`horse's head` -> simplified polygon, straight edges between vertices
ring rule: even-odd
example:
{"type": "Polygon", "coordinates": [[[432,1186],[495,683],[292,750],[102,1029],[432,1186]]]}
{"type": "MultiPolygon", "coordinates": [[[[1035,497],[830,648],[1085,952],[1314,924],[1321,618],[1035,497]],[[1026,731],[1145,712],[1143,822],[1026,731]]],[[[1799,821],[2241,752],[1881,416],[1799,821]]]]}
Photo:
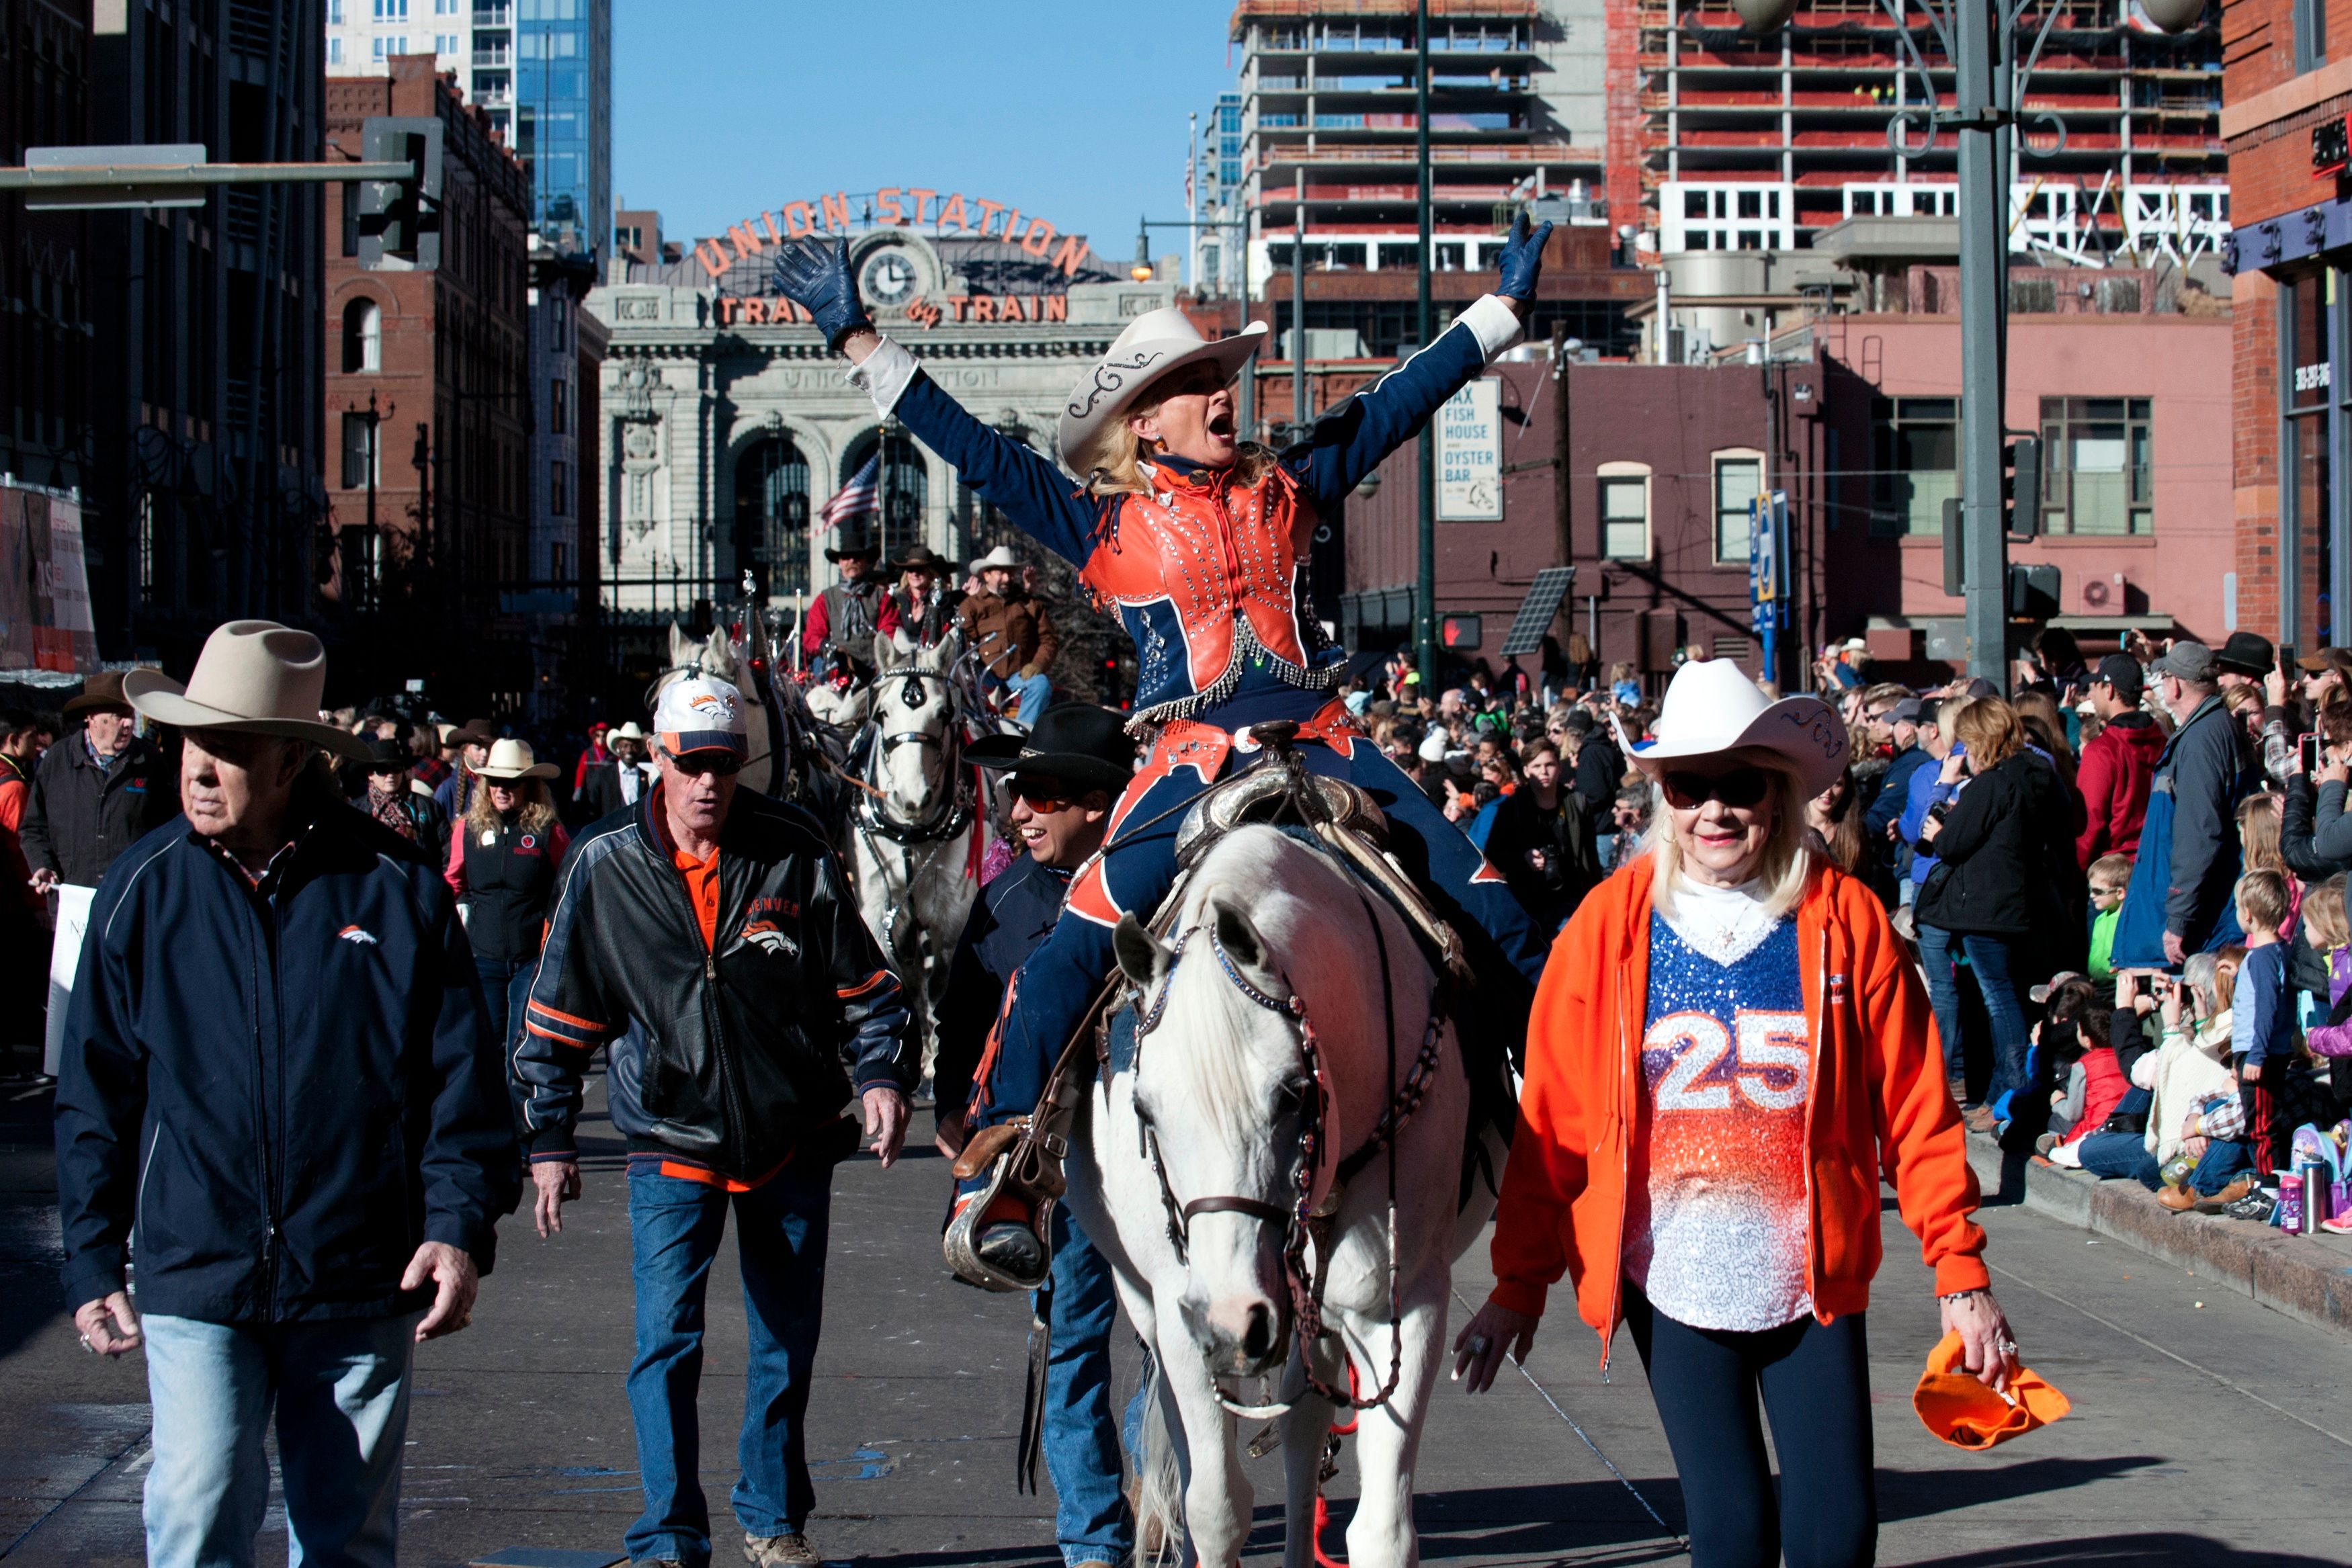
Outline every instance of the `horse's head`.
{"type": "Polygon", "coordinates": [[[916,649],[890,632],[876,635],[876,678],[871,689],[871,716],[877,728],[877,757],[879,780],[896,814],[906,820],[919,817],[934,802],[937,791],[953,785],[943,764],[953,746],[954,705],[947,673],[961,652],[960,640],[953,632],[931,648],[916,649]]]}
{"type": "Polygon", "coordinates": [[[1165,946],[1128,915],[1114,936],[1118,966],[1141,996],[1133,1097],[1162,1175],[1172,1223],[1182,1236],[1187,1278],[1177,1311],[1213,1374],[1258,1375],[1281,1366],[1288,1353],[1293,1311],[1286,1251],[1299,1200],[1305,1134],[1318,1097],[1289,986],[1236,889],[1219,886],[1191,905],[1179,942],[1165,946]]]}

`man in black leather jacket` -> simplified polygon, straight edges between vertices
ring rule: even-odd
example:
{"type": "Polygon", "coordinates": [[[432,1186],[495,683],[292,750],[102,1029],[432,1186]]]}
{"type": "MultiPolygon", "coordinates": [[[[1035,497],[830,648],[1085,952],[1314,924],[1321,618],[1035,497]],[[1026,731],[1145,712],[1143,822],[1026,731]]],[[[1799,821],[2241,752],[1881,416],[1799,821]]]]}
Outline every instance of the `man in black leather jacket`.
{"type": "Polygon", "coordinates": [[[707,1568],[712,1553],[694,1412],[709,1273],[732,1207],[751,1323],[735,1511],[754,1568],[817,1563],[802,1529],[814,1504],[803,1429],[821,1317],[832,1167],[861,1141],[858,1124],[844,1113],[854,1097],[863,1105],[865,1135],[887,1166],[900,1150],[916,1071],[904,998],[864,924],[819,824],[799,809],[735,789],[747,747],[741,695],[724,682],[697,678],[673,684],[656,710],[658,780],[633,812],[593,831],[570,851],[514,1064],[529,1092],[526,1115],[541,1234],[560,1230],[562,1204],[580,1192],[574,1138],[584,1070],[596,1045],[613,1045],[608,1094],[614,1126],[627,1136],[637,1348],[628,1384],[646,1508],[625,1537],[631,1561],[707,1568]]]}

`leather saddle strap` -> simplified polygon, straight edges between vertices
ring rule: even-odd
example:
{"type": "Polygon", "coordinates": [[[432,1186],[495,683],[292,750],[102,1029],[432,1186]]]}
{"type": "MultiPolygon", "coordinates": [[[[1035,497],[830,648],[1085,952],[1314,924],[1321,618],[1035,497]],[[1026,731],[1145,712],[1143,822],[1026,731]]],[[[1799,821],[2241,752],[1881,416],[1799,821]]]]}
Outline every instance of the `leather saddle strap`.
{"type": "Polygon", "coordinates": [[[1227,1195],[1201,1197],[1183,1204],[1180,1212],[1181,1219],[1188,1224],[1197,1215],[1204,1213],[1235,1213],[1276,1224],[1287,1225],[1293,1217],[1291,1210],[1276,1204],[1245,1197],[1227,1195]]]}

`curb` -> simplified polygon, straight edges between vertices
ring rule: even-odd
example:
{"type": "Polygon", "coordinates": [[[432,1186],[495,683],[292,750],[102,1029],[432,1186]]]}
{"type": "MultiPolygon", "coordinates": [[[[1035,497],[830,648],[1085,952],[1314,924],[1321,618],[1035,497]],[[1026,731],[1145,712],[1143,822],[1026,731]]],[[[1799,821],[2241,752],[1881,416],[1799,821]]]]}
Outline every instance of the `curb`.
{"type": "Polygon", "coordinates": [[[2031,1207],[2187,1269],[2293,1318],[2352,1338],[2352,1239],[2326,1233],[2312,1236],[2286,1235],[2273,1228],[2202,1213],[2173,1214],[2134,1180],[2108,1180],[2053,1166],[2042,1156],[2006,1155],[1990,1136],[1970,1134],[1967,1152],[1990,1201],[2020,1201],[2031,1207]]]}

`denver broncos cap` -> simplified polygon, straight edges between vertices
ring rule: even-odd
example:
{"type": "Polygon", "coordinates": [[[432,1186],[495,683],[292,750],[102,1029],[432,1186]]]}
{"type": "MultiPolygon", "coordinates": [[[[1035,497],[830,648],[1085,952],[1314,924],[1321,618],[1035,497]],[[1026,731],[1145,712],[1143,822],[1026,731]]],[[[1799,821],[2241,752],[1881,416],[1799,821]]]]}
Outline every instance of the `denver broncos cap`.
{"type": "Polygon", "coordinates": [[[710,677],[695,677],[676,681],[660,694],[654,715],[656,742],[672,757],[707,749],[729,749],[740,756],[748,755],[747,729],[741,695],[732,685],[710,677]]]}

